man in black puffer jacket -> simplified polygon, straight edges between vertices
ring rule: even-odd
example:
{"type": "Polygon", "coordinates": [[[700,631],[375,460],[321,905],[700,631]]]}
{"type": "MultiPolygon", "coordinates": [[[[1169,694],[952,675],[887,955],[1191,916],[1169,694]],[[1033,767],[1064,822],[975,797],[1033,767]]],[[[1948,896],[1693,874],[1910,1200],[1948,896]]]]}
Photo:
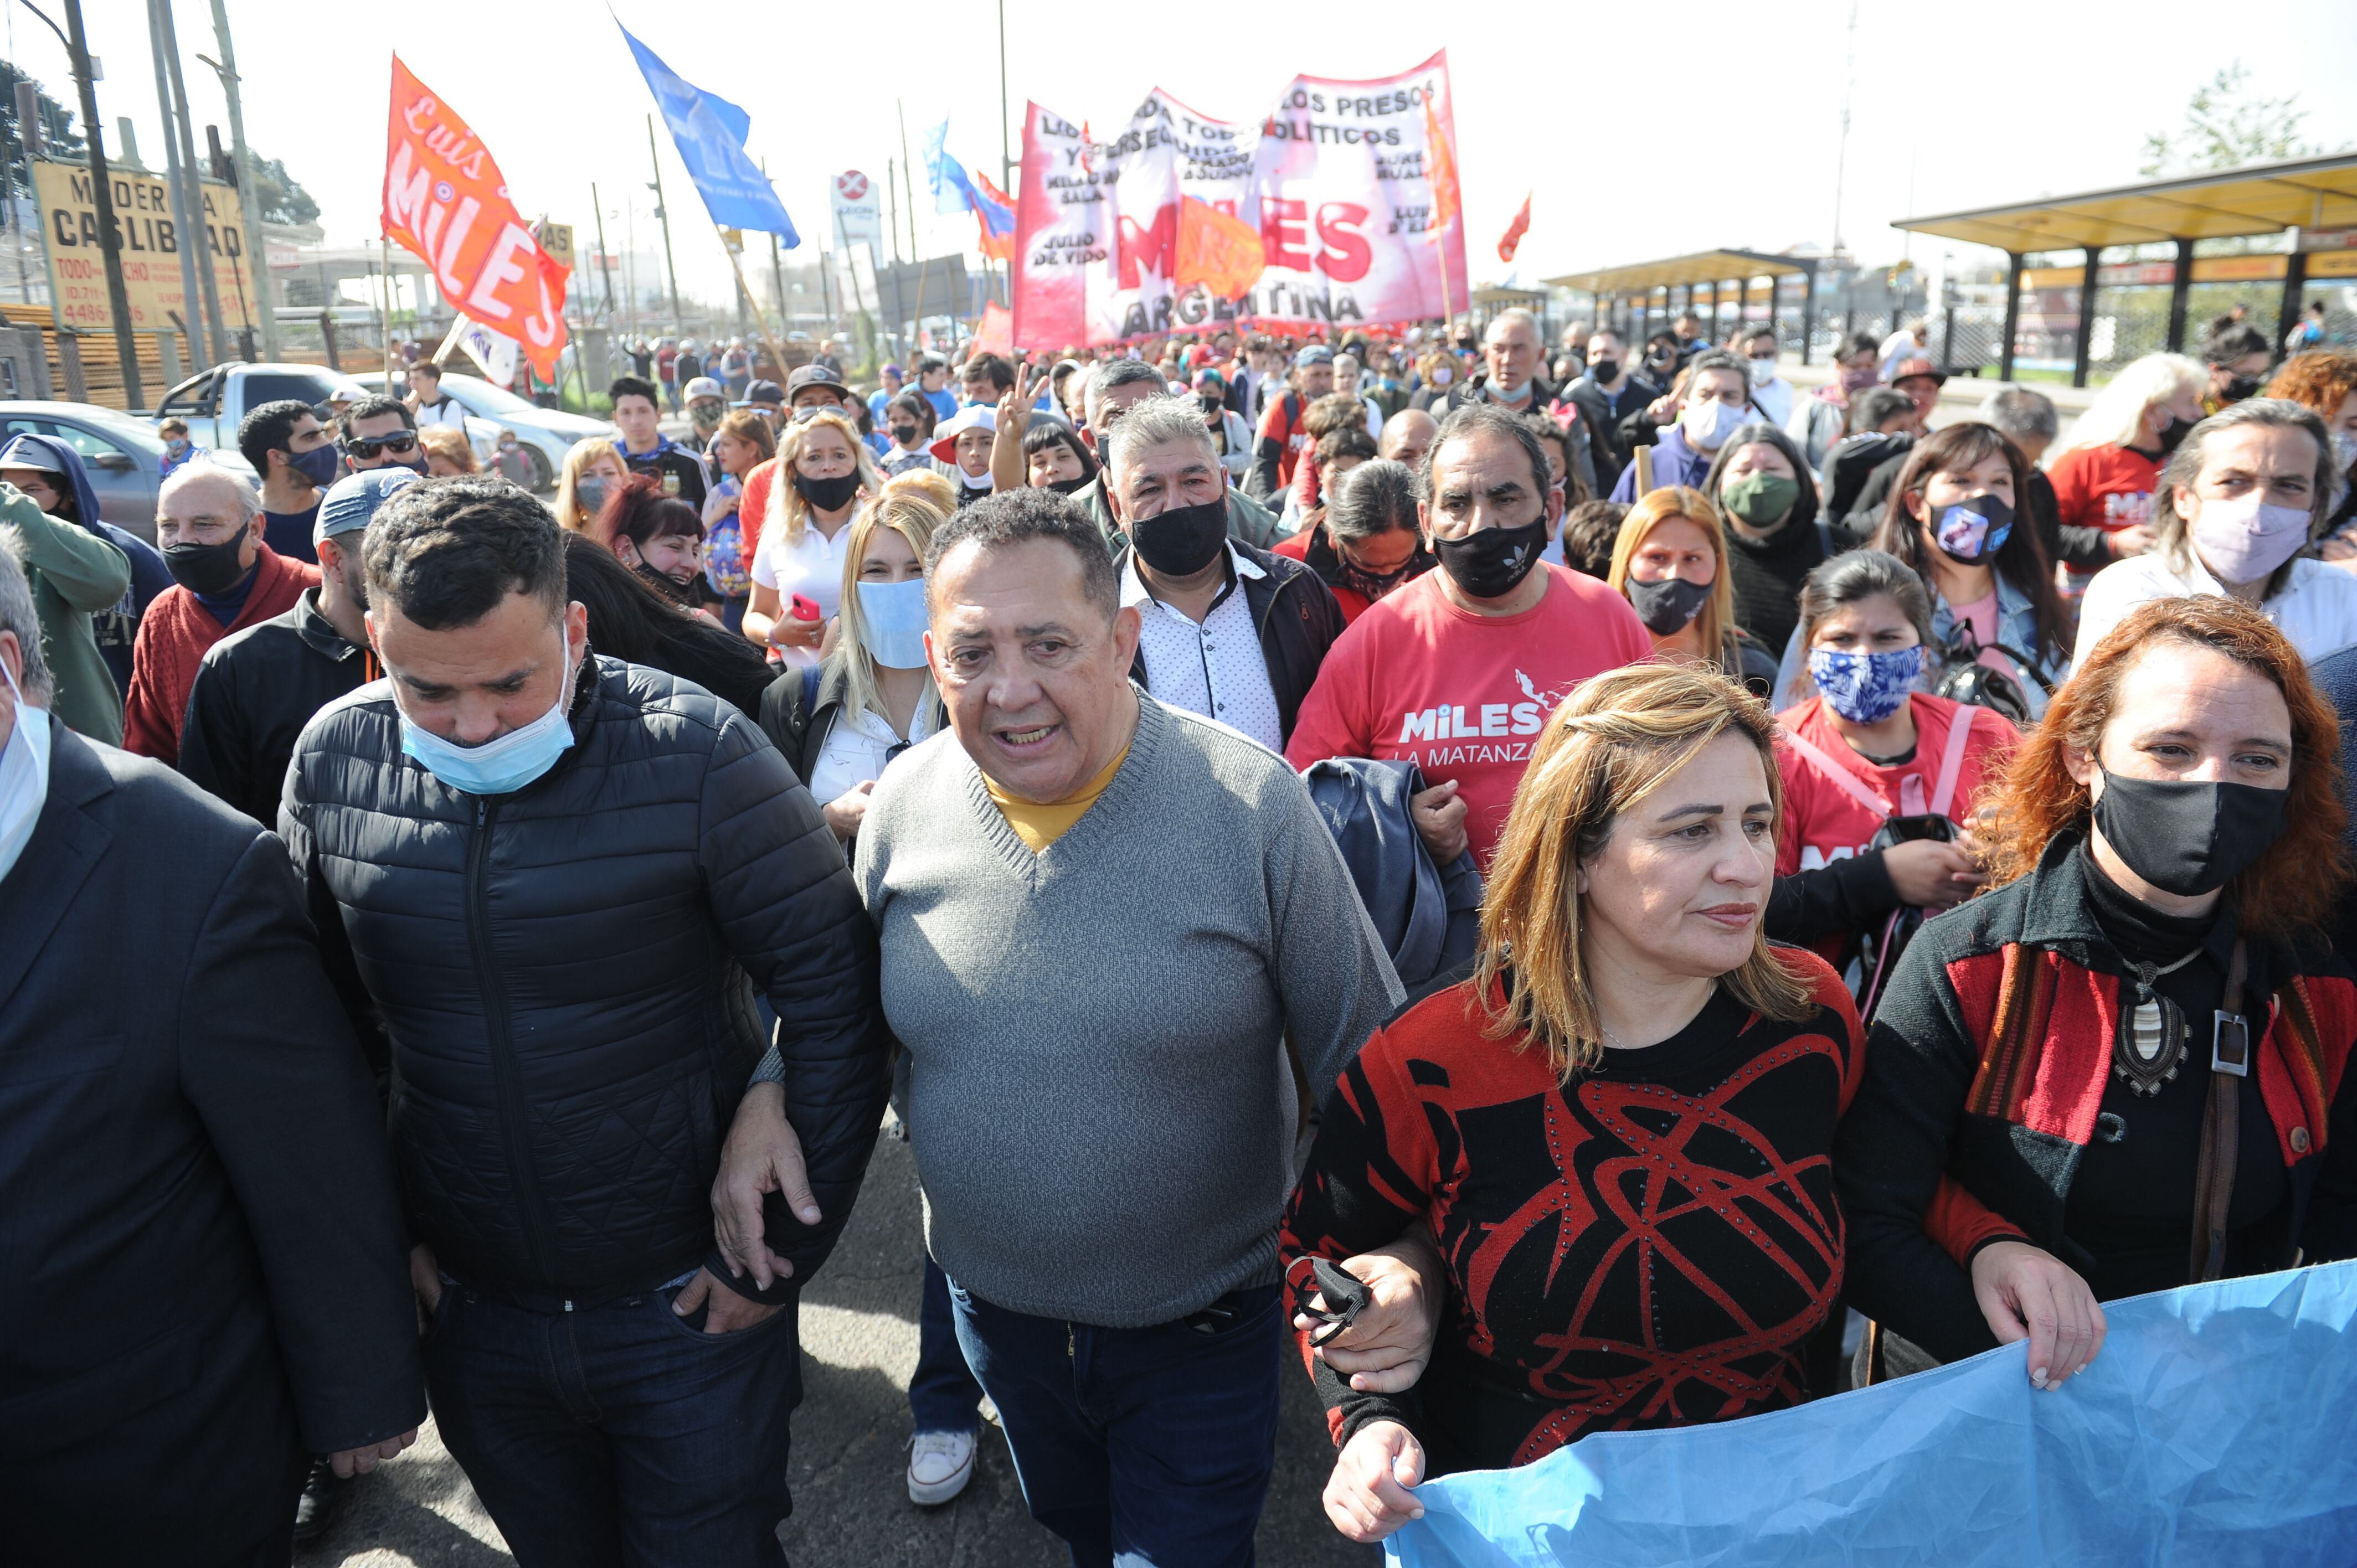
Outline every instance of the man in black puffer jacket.
{"type": "Polygon", "coordinates": [[[800,1397],[795,1294],[830,1249],[864,1175],[888,1087],[874,932],[830,832],[782,757],[737,711],[691,683],[590,652],[584,607],[567,601],[560,531],[539,502],[502,481],[468,477],[412,486],[378,510],[365,546],[371,636],[390,675],[323,709],[297,742],[279,821],[339,972],[363,983],[392,1047],[392,1138],[415,1249],[412,1273],[430,1317],[426,1378],[441,1433],[522,1564],[633,1562],[780,1563],[789,1413],[800,1397]],[[754,1017],[757,987],[780,1016],[788,1113],[807,1158],[808,1188],[772,1200],[770,1246],[791,1269],[768,1289],[737,1277],[715,1250],[709,1196],[725,1137],[765,1045],[754,1017]]]}

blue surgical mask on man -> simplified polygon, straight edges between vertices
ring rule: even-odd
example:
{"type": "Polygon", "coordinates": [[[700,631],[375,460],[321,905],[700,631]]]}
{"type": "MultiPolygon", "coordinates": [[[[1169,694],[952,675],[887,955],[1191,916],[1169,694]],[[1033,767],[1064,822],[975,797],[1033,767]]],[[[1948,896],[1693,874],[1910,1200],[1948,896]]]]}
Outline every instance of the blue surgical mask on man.
{"type": "Polygon", "coordinates": [[[0,880],[6,879],[30,838],[45,803],[50,771],[50,735],[48,711],[26,702],[14,672],[0,660],[0,678],[5,678],[15,697],[14,729],[5,750],[0,750],[0,880]]]}
{"type": "Polygon", "coordinates": [[[923,638],[930,623],[923,580],[919,579],[887,584],[858,582],[856,585],[866,650],[879,667],[906,670],[923,668],[927,662],[923,638]]]}
{"type": "Polygon", "coordinates": [[[567,713],[579,668],[569,665],[551,709],[535,720],[476,746],[465,746],[430,733],[398,709],[403,750],[451,789],[476,796],[503,795],[520,789],[544,775],[575,742],[567,713]]]}

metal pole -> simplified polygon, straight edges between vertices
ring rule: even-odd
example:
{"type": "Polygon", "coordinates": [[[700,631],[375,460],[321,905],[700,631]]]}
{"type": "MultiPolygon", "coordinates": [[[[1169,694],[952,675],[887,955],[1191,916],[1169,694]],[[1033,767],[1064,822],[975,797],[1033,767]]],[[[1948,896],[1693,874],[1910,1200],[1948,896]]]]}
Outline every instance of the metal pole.
{"type": "Polygon", "coordinates": [[[2275,341],[2279,345],[2299,322],[2303,315],[2306,280],[2307,252],[2296,251],[2287,257],[2287,269],[2279,301],[2278,316],[2275,330],[2275,341]]]}
{"type": "MultiPolygon", "coordinates": [[[[913,162],[909,156],[906,130],[904,105],[896,97],[896,107],[902,146],[902,163],[909,197],[908,216],[909,224],[910,257],[912,261],[921,259],[921,251],[917,238],[914,172],[913,162]]],[[[920,284],[920,308],[922,303],[920,284]]]]}
{"type": "Polygon", "coordinates": [[[207,368],[213,361],[206,358],[196,250],[192,243],[193,235],[177,137],[172,133],[176,113],[165,56],[165,27],[157,12],[166,0],[146,0],[156,93],[163,124],[168,206],[177,234],[176,248],[183,291],[183,323],[193,317],[197,330],[184,331],[190,374],[207,368]]]}
{"type": "MultiPolygon", "coordinates": [[[[787,317],[787,294],[782,271],[780,242],[773,231],[770,235],[771,243],[773,284],[780,313],[779,332],[783,333],[791,330],[787,317]]],[[[788,371],[780,360],[775,367],[781,380],[788,371]]],[[[766,159],[761,165],[766,177],[766,159]]]]}
{"type": "Polygon", "coordinates": [[[178,130],[180,174],[186,185],[195,238],[200,242],[198,275],[216,362],[231,358],[213,259],[216,252],[195,156],[192,125],[169,0],[155,0],[156,14],[161,27],[163,57],[169,72],[174,109],[164,128],[167,142],[178,130]]]}
{"type": "Polygon", "coordinates": [[[382,291],[380,295],[381,327],[382,355],[383,394],[393,396],[393,353],[391,317],[393,278],[390,267],[390,248],[389,234],[380,234],[382,291]]]}
{"type": "Polygon", "coordinates": [[[2175,241],[2176,255],[2173,269],[2166,346],[2169,352],[2182,352],[2186,335],[2189,295],[2191,279],[2194,242],[2191,239],[2180,237],[2175,241]]]}
{"type": "Polygon", "coordinates": [[[0,143],[0,156],[6,160],[0,167],[5,169],[6,199],[5,227],[11,247],[15,253],[21,302],[30,304],[29,281],[26,261],[27,242],[19,216],[17,192],[13,170],[17,158],[21,156],[29,187],[31,178],[31,159],[28,144],[25,141],[20,124],[16,134],[0,143]]]}
{"type": "Polygon", "coordinates": [[[2017,336],[2024,261],[2023,253],[2008,252],[2007,287],[2000,358],[2000,381],[2011,382],[2014,378],[2017,336]]]}
{"type": "Polygon", "coordinates": [[[136,341],[122,266],[121,238],[115,223],[109,164],[105,156],[80,0],[63,0],[68,27],[62,30],[27,0],[25,8],[58,34],[67,48],[86,138],[87,162],[92,183],[96,220],[127,407],[136,408],[145,402],[137,358],[136,341]]]}
{"type": "Polygon", "coordinates": [[[1005,0],[998,0],[997,12],[1000,85],[1001,90],[1002,170],[1002,188],[1011,198],[1015,193],[1014,164],[1011,155],[1006,65],[1005,17],[1005,0]]]}
{"type": "Polygon", "coordinates": [[[205,60],[216,71],[225,96],[237,174],[247,255],[255,269],[259,319],[264,357],[274,362],[282,357],[275,307],[275,285],[267,281],[268,266],[262,232],[254,158],[245,141],[240,89],[225,0],[210,0],[217,42],[221,54],[219,62],[205,60]]]}
{"type": "Polygon", "coordinates": [[[903,261],[900,246],[900,230],[898,163],[888,156],[888,197],[889,204],[889,230],[895,267],[903,261]]]}
{"type": "MultiPolygon", "coordinates": [[[[719,226],[716,223],[716,237],[720,239],[724,252],[727,255],[738,287],[746,300],[749,303],[752,297],[743,273],[737,251],[727,244],[726,238],[719,233],[719,226]]],[[[773,360],[782,372],[785,365],[782,349],[776,338],[770,335],[765,319],[760,324],[761,335],[769,347],[773,360]]]]}
{"type": "Polygon", "coordinates": [[[614,327],[615,304],[612,287],[612,267],[603,231],[602,209],[596,183],[592,181],[593,206],[601,270],[605,292],[605,306],[609,330],[614,327]]]}
{"type": "Polygon", "coordinates": [[[2074,388],[2084,388],[2091,367],[2092,331],[2096,300],[2099,248],[2089,246],[2083,249],[2082,280],[2079,292],[2079,306],[2072,383],[2074,388]]]}
{"type": "Polygon", "coordinates": [[[671,300],[674,319],[674,333],[684,335],[684,321],[677,284],[667,208],[662,190],[659,157],[651,113],[647,117],[651,161],[655,175],[651,186],[657,197],[657,212],[662,230],[671,300]]]}

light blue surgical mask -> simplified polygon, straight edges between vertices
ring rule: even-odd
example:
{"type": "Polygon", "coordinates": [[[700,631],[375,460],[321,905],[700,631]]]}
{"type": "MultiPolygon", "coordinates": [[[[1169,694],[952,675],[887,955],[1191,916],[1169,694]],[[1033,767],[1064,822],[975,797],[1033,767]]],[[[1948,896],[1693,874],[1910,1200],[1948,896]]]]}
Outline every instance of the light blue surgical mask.
{"type": "Polygon", "coordinates": [[[545,774],[565,749],[576,744],[566,714],[579,668],[570,666],[552,708],[536,720],[475,747],[461,746],[429,733],[402,712],[399,718],[404,752],[420,763],[448,789],[477,796],[501,795],[518,790],[545,774]]]}
{"type": "Polygon", "coordinates": [[[927,662],[923,639],[929,624],[924,582],[920,578],[888,584],[860,582],[856,584],[867,651],[880,667],[906,670],[923,668],[927,662]]]}
{"type": "Polygon", "coordinates": [[[0,881],[9,875],[29,840],[44,805],[49,779],[51,739],[47,709],[28,704],[7,665],[0,662],[0,678],[5,678],[16,698],[14,729],[5,751],[0,751],[0,881]]]}

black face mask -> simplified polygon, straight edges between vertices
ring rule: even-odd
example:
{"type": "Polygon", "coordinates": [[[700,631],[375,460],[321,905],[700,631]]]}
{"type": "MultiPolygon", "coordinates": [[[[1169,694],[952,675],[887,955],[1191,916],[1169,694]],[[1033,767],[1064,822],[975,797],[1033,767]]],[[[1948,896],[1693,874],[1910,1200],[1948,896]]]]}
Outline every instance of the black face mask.
{"type": "Polygon", "coordinates": [[[2104,770],[2104,790],[2092,810],[2094,826],[2128,867],[2150,885],[2182,897],[2218,890],[2261,858],[2286,832],[2286,791],[2233,782],[2161,781],[2121,777],[2104,770]]]}
{"type": "Polygon", "coordinates": [[[792,477],[795,489],[813,508],[826,512],[838,510],[850,502],[857,491],[860,480],[857,473],[824,478],[813,478],[797,470],[792,477]]]}
{"type": "Polygon", "coordinates": [[[1656,636],[1667,637],[1677,633],[1692,622],[1711,596],[1713,584],[1694,584],[1677,576],[1656,582],[1629,581],[1626,585],[1627,596],[1644,625],[1656,636]]]}
{"type": "Polygon", "coordinates": [[[252,568],[240,561],[243,532],[217,545],[192,542],[170,544],[163,550],[167,566],[176,582],[198,595],[219,597],[235,589],[252,568]]]}
{"type": "Polygon", "coordinates": [[[1052,481],[1045,487],[1058,494],[1071,496],[1093,482],[1089,477],[1075,477],[1052,481]]]}
{"type": "Polygon", "coordinates": [[[2263,384],[2258,377],[2236,376],[2229,380],[2220,395],[2223,402],[2230,403],[2244,401],[2256,394],[2263,384]]]}
{"type": "Polygon", "coordinates": [[[1227,508],[1223,497],[1197,505],[1168,509],[1152,517],[1133,520],[1127,524],[1132,544],[1144,564],[1164,577],[1186,577],[1204,570],[1218,557],[1227,536],[1227,508]]]}
{"type": "Polygon", "coordinates": [[[2192,427],[2192,423],[2172,413],[2169,424],[2159,433],[2158,438],[2161,452],[2165,457],[2174,452],[2192,427]]]}
{"type": "Polygon", "coordinates": [[[1470,597],[1493,600],[1508,595],[1538,566],[1548,539],[1544,515],[1527,526],[1484,529],[1458,539],[1436,539],[1432,545],[1444,570],[1470,597]]]}
{"type": "Polygon", "coordinates": [[[917,425],[894,424],[890,427],[890,437],[896,444],[905,448],[911,448],[916,445],[919,434],[917,425]]]}
{"type": "Polygon", "coordinates": [[[635,575],[661,597],[673,604],[685,606],[691,602],[689,588],[643,561],[633,568],[635,575]]]}
{"type": "Polygon", "coordinates": [[[1599,385],[1609,384],[1620,376],[1620,364],[1615,360],[1605,359],[1593,361],[1588,367],[1588,376],[1599,385]]]}

